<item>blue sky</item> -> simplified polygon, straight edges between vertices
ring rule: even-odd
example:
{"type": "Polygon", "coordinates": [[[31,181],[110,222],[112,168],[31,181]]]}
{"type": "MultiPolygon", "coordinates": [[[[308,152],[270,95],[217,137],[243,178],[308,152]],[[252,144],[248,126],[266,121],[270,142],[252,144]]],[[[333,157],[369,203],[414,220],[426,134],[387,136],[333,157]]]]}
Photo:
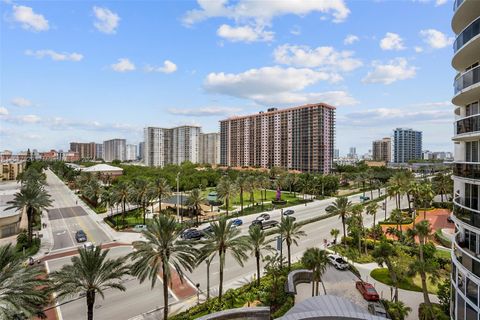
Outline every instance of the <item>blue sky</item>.
{"type": "Polygon", "coordinates": [[[70,141],[101,141],[112,138],[125,138],[133,144],[142,140],[143,127],[149,125],[167,127],[184,124],[200,124],[205,132],[219,131],[218,120],[234,115],[254,113],[273,106],[278,108],[316,102],[327,102],[337,107],[336,145],[345,155],[351,145],[361,154],[370,149],[372,140],[391,135],[394,127],[410,127],[424,131],[424,149],[452,151],[453,109],[451,102],[454,71],[450,64],[454,36],[450,28],[452,2],[447,0],[387,1],[243,1],[1,1],[1,14],[0,45],[0,149],[19,151],[27,148],[43,150],[53,148],[66,150],[70,141]]]}

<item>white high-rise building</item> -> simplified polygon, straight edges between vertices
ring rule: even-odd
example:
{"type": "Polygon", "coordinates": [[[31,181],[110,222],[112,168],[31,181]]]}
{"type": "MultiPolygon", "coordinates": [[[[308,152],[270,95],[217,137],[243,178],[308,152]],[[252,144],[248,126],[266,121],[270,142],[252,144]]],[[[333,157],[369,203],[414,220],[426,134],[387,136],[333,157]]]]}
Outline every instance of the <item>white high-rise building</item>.
{"type": "Polygon", "coordinates": [[[126,140],[124,139],[111,139],[113,140],[108,140],[103,142],[103,157],[104,161],[108,162],[112,162],[114,160],[125,161],[126,157],[126,140]]]}
{"type": "Polygon", "coordinates": [[[127,144],[126,147],[126,161],[133,161],[137,160],[137,145],[133,144],[127,144]]]}
{"type": "Polygon", "coordinates": [[[220,133],[201,133],[200,135],[199,158],[199,162],[205,164],[210,164],[215,165],[220,163],[220,133]]]}

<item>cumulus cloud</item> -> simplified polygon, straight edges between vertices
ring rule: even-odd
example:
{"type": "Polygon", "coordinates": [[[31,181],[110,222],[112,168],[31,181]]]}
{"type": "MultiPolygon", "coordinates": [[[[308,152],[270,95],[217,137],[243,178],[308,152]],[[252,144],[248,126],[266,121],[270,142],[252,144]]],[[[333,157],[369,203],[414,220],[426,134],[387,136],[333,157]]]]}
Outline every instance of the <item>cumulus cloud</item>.
{"type": "Polygon", "coordinates": [[[145,72],[159,72],[168,74],[171,73],[175,72],[177,69],[177,65],[171,61],[169,60],[165,60],[163,66],[159,67],[147,65],[144,69],[145,72]]]}
{"type": "Polygon", "coordinates": [[[9,114],[9,113],[8,109],[4,107],[0,107],[0,116],[5,116],[9,114]]]}
{"type": "Polygon", "coordinates": [[[416,69],[414,66],[410,66],[405,58],[398,58],[391,60],[387,64],[382,64],[378,62],[374,62],[373,65],[374,69],[367,74],[362,80],[365,83],[382,83],[387,85],[395,82],[400,80],[404,80],[412,78],[416,75],[416,69]]]}
{"type": "Polygon", "coordinates": [[[95,28],[101,32],[108,34],[112,34],[116,33],[116,29],[117,29],[119,24],[120,18],[118,15],[107,8],[105,8],[94,6],[93,8],[93,12],[96,19],[94,23],[95,28]]]}
{"type": "Polygon", "coordinates": [[[15,97],[10,101],[12,105],[19,107],[29,107],[33,105],[31,101],[23,97],[15,97]]]}
{"type": "Polygon", "coordinates": [[[259,26],[254,27],[248,26],[242,26],[234,27],[224,24],[219,27],[217,31],[217,35],[232,42],[246,42],[246,43],[262,41],[272,41],[274,37],[274,33],[271,31],[266,31],[263,27],[259,26]]]}
{"type": "Polygon", "coordinates": [[[135,66],[129,59],[125,58],[120,58],[117,63],[111,65],[111,69],[116,72],[126,72],[133,71],[136,69],[135,66]]]}
{"type": "Polygon", "coordinates": [[[452,44],[454,40],[454,38],[453,37],[449,37],[445,34],[440,31],[433,29],[425,29],[427,30],[422,30],[421,29],[420,34],[422,37],[424,42],[428,44],[431,47],[435,49],[440,49],[448,46],[452,44]]]}
{"type": "Polygon", "coordinates": [[[415,52],[419,53],[423,52],[423,48],[419,46],[415,46],[414,48],[415,52]]]}
{"type": "Polygon", "coordinates": [[[28,30],[37,32],[41,31],[45,31],[49,30],[49,23],[47,19],[42,15],[34,12],[32,8],[27,6],[21,6],[13,5],[13,20],[21,24],[22,28],[28,30]]]}
{"type": "Polygon", "coordinates": [[[83,59],[83,55],[78,53],[72,52],[74,53],[61,52],[63,53],[56,52],[52,50],[26,50],[25,53],[26,55],[33,56],[40,59],[46,57],[50,57],[52,60],[57,61],[72,61],[77,62],[82,60],[83,59]]]}
{"type": "Polygon", "coordinates": [[[350,45],[354,43],[355,42],[359,41],[359,37],[355,35],[347,35],[345,39],[344,40],[344,44],[346,45],[350,45]]]}
{"type": "Polygon", "coordinates": [[[353,51],[337,51],[332,47],[323,47],[311,48],[307,46],[301,46],[285,44],[276,48],[274,52],[274,57],[276,62],[282,64],[303,67],[319,67],[328,70],[334,70],[346,72],[356,69],[362,65],[362,63],[359,59],[353,58],[353,51]]]}
{"type": "Polygon", "coordinates": [[[169,113],[174,115],[191,116],[203,117],[210,116],[222,116],[231,115],[239,112],[243,109],[238,108],[226,107],[218,107],[212,106],[214,107],[204,107],[193,109],[176,108],[172,108],[168,110],[169,113]]]}
{"type": "Polygon", "coordinates": [[[403,39],[397,34],[395,33],[387,32],[384,38],[382,38],[380,42],[380,46],[382,50],[401,50],[405,49],[405,47],[403,43],[403,39]]]}

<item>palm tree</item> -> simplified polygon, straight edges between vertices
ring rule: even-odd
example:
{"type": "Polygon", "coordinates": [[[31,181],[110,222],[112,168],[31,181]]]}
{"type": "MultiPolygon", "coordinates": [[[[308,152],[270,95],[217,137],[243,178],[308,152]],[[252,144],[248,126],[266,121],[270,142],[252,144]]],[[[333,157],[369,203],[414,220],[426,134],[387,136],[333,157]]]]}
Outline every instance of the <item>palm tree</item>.
{"type": "Polygon", "coordinates": [[[238,190],[240,201],[241,210],[240,211],[242,215],[243,213],[244,200],[243,195],[245,190],[247,186],[247,182],[246,177],[242,174],[240,174],[237,178],[235,183],[238,190]]]}
{"type": "Polygon", "coordinates": [[[159,204],[159,213],[161,213],[162,207],[161,208],[162,199],[170,197],[172,194],[172,192],[167,180],[163,178],[159,177],[158,177],[154,180],[153,185],[153,189],[156,194],[158,198],[159,204]]]}
{"type": "Polygon", "coordinates": [[[148,182],[144,179],[140,178],[137,178],[133,180],[130,193],[131,192],[136,203],[139,204],[142,209],[143,217],[143,223],[145,226],[146,222],[146,205],[148,201],[150,190],[151,190],[148,182]]]}
{"type": "Polygon", "coordinates": [[[298,246],[297,240],[306,235],[305,231],[301,230],[301,225],[293,221],[293,219],[286,218],[282,218],[277,231],[280,235],[287,245],[287,255],[288,267],[290,270],[291,264],[291,244],[298,246]]]}
{"type": "Polygon", "coordinates": [[[48,193],[44,189],[41,185],[35,184],[25,184],[14,196],[13,200],[6,202],[10,205],[6,210],[12,209],[16,209],[17,211],[21,211],[25,209],[27,214],[27,224],[28,242],[31,246],[33,235],[33,223],[35,218],[37,214],[41,213],[42,210],[46,209],[51,206],[52,202],[48,193]]]}
{"type": "Polygon", "coordinates": [[[249,229],[249,234],[247,240],[251,251],[256,260],[257,274],[257,286],[260,286],[260,258],[264,258],[262,252],[266,250],[271,251],[274,249],[267,243],[270,241],[266,241],[265,233],[261,230],[259,226],[254,227],[249,229]]]}
{"type": "Polygon", "coordinates": [[[217,189],[217,193],[219,198],[225,200],[226,214],[228,217],[229,207],[229,202],[231,198],[235,196],[238,192],[237,186],[227,177],[223,177],[219,182],[216,189],[217,189]]]}
{"type": "Polygon", "coordinates": [[[388,182],[387,193],[390,197],[391,198],[395,198],[396,200],[396,208],[400,210],[400,200],[401,196],[404,191],[405,181],[404,175],[402,172],[398,172],[391,177],[388,182]]]}
{"type": "Polygon", "coordinates": [[[319,294],[319,283],[321,281],[325,296],[327,293],[324,284],[322,280],[322,276],[325,272],[327,267],[328,261],[326,251],[320,249],[316,247],[314,248],[308,248],[304,253],[301,259],[302,264],[308,269],[312,270],[313,275],[312,282],[312,296],[319,294]],[[314,291],[314,286],[315,288],[315,294],[314,291]]]}
{"type": "Polygon", "coordinates": [[[191,272],[195,266],[198,250],[191,245],[188,241],[178,239],[182,231],[182,227],[176,223],[175,217],[160,215],[153,218],[152,223],[148,226],[147,230],[142,232],[147,241],[140,241],[135,243],[135,251],[128,255],[133,261],[131,268],[131,273],[139,278],[140,284],[147,279],[151,280],[152,289],[155,285],[160,272],[162,275],[164,302],[164,314],[163,319],[168,319],[168,285],[171,280],[171,271],[172,265],[182,280],[183,278],[183,270],[187,270],[191,272]]]}
{"type": "Polygon", "coordinates": [[[433,179],[433,187],[436,193],[441,195],[441,201],[443,204],[444,200],[444,195],[447,194],[452,194],[453,190],[452,180],[450,176],[446,174],[442,173],[438,173],[433,179]]]}
{"type": "Polygon", "coordinates": [[[394,222],[396,223],[396,229],[401,233],[403,233],[402,227],[403,219],[403,214],[401,210],[399,209],[393,209],[390,215],[390,219],[394,222]]]}
{"type": "Polygon", "coordinates": [[[98,201],[103,190],[101,186],[101,185],[97,179],[92,179],[84,186],[82,194],[89,199],[95,208],[98,206],[98,201]]]}
{"type": "Polygon", "coordinates": [[[258,177],[258,181],[257,182],[261,192],[261,199],[262,209],[263,211],[264,202],[266,199],[266,191],[270,186],[270,180],[267,176],[263,175],[262,175],[258,177]],[[262,190],[263,188],[263,192],[262,194],[262,190]]]}
{"type": "Polygon", "coordinates": [[[42,310],[49,300],[48,290],[41,290],[36,288],[48,286],[50,282],[40,277],[45,273],[38,266],[25,268],[22,264],[23,260],[20,255],[16,254],[14,249],[10,243],[4,246],[0,246],[0,319],[15,319],[18,315],[22,313],[29,317],[40,316],[43,314],[42,310]]]}
{"type": "Polygon", "coordinates": [[[101,194],[100,199],[100,203],[105,206],[106,210],[110,209],[110,216],[112,213],[112,209],[115,203],[114,198],[113,191],[110,189],[104,189],[101,194]]]}
{"type": "Polygon", "coordinates": [[[336,245],[337,241],[337,238],[340,232],[338,229],[334,228],[335,229],[331,229],[330,234],[333,238],[334,236],[334,242],[336,245]]]}
{"type": "Polygon", "coordinates": [[[126,290],[122,283],[122,278],[129,273],[129,268],[125,261],[125,257],[121,257],[116,259],[107,259],[108,250],[102,250],[100,246],[90,249],[80,248],[78,251],[79,255],[71,258],[71,264],[65,265],[61,269],[50,274],[56,292],[59,299],[77,296],[78,294],[85,293],[87,305],[87,320],[93,320],[93,314],[96,295],[97,293],[104,299],[104,294],[107,289],[116,289],[122,291],[126,290]]]}
{"type": "MultiPolygon", "coordinates": [[[[366,208],[366,214],[374,216],[373,217],[373,228],[372,228],[374,231],[376,224],[376,214],[379,208],[379,206],[377,202],[373,202],[369,204],[368,204],[366,208]]],[[[374,232],[374,246],[375,244],[376,238],[376,234],[374,232]]]]}
{"type": "Polygon", "coordinates": [[[408,194],[413,197],[413,208],[414,214],[412,214],[412,218],[415,219],[415,215],[417,207],[417,203],[419,202],[420,188],[420,184],[416,181],[412,181],[409,186],[408,190],[408,194]]]}
{"type": "Polygon", "coordinates": [[[424,219],[426,219],[426,215],[427,207],[429,207],[431,202],[435,196],[432,187],[433,186],[429,183],[422,183],[420,186],[420,192],[419,194],[422,205],[424,208],[424,219]]]}
{"type": "Polygon", "coordinates": [[[186,201],[186,205],[192,208],[196,217],[196,224],[198,227],[199,223],[199,214],[200,216],[202,210],[201,208],[201,204],[205,202],[205,198],[200,190],[201,189],[193,189],[190,193],[186,201]]]}
{"type": "Polygon", "coordinates": [[[364,234],[363,218],[362,215],[363,209],[363,205],[361,204],[356,204],[352,206],[351,210],[351,214],[348,220],[349,230],[353,233],[357,235],[358,239],[358,249],[360,255],[361,253],[361,246],[362,238],[364,234]]]}
{"type": "Polygon", "coordinates": [[[218,253],[219,261],[219,300],[221,303],[223,290],[223,279],[226,255],[228,251],[243,268],[243,263],[247,258],[246,252],[249,250],[249,244],[246,236],[240,236],[240,230],[236,228],[232,228],[232,221],[227,221],[226,217],[222,217],[217,222],[210,224],[212,231],[205,234],[206,239],[202,242],[201,255],[199,260],[202,261],[209,258],[210,256],[218,253]]]}
{"type": "MultiPolygon", "coordinates": [[[[130,198],[130,188],[128,184],[122,181],[115,185],[114,190],[114,198],[116,203],[120,203],[122,206],[122,217],[123,223],[125,223],[126,205],[127,202],[130,198]]],[[[117,224],[117,229],[118,227],[118,222],[117,224]]]]}
{"type": "Polygon", "coordinates": [[[45,185],[46,183],[46,178],[45,174],[33,167],[28,167],[24,172],[20,173],[17,177],[17,179],[22,185],[29,184],[33,183],[41,185],[45,185]]]}
{"type": "Polygon", "coordinates": [[[342,222],[344,239],[345,237],[346,239],[346,220],[351,210],[352,204],[348,199],[347,197],[339,197],[335,199],[335,200],[331,205],[332,210],[331,213],[337,215],[338,215],[342,222]]]}
{"type": "Polygon", "coordinates": [[[388,305],[388,310],[387,310],[391,317],[396,320],[402,320],[406,319],[408,315],[412,310],[411,308],[407,306],[401,301],[396,301],[398,302],[389,302],[388,305]]]}
{"type": "Polygon", "coordinates": [[[246,179],[246,186],[245,191],[246,191],[250,194],[250,198],[249,200],[252,206],[254,205],[255,201],[254,195],[258,185],[255,176],[248,176],[246,179]]]}
{"type": "Polygon", "coordinates": [[[394,297],[394,301],[398,303],[398,278],[396,273],[392,262],[392,258],[397,256],[397,252],[394,246],[390,243],[383,237],[379,243],[372,252],[372,256],[374,257],[377,264],[381,266],[385,265],[388,270],[390,278],[395,289],[394,297]]]}

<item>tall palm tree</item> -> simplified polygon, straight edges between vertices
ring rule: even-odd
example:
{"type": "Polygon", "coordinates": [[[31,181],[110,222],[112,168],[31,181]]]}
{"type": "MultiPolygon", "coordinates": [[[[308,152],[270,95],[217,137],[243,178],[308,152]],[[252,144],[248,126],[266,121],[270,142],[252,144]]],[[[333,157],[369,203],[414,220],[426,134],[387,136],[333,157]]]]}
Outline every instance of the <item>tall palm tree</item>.
{"type": "Polygon", "coordinates": [[[110,208],[110,216],[112,213],[112,209],[115,203],[114,197],[113,190],[109,189],[103,189],[103,190],[100,197],[100,203],[105,206],[105,207],[108,211],[110,208]]]}
{"type": "Polygon", "coordinates": [[[372,252],[372,256],[374,257],[377,264],[381,266],[385,265],[388,270],[390,278],[395,289],[394,297],[394,301],[398,303],[398,277],[395,270],[392,262],[392,258],[397,256],[397,252],[394,246],[390,243],[383,237],[379,243],[372,252]]]}
{"type": "Polygon", "coordinates": [[[441,202],[443,203],[444,199],[444,195],[453,193],[453,189],[452,180],[450,176],[446,174],[442,173],[438,173],[433,179],[433,188],[436,193],[441,195],[441,202]]]}
{"type": "Polygon", "coordinates": [[[40,214],[42,210],[46,209],[51,206],[52,202],[49,195],[41,185],[35,184],[25,184],[14,196],[13,200],[6,202],[10,205],[6,210],[12,209],[16,209],[17,211],[21,211],[25,209],[27,214],[27,224],[28,242],[31,246],[33,235],[33,223],[36,215],[40,214]]]}
{"type": "Polygon", "coordinates": [[[206,239],[202,241],[203,246],[201,248],[200,262],[215,254],[218,254],[219,260],[219,300],[221,303],[223,291],[223,281],[225,262],[227,252],[229,252],[237,262],[239,264],[243,267],[243,262],[248,258],[246,254],[249,248],[249,244],[246,236],[240,236],[240,230],[236,228],[232,228],[232,221],[227,221],[226,217],[222,217],[216,222],[210,224],[212,231],[205,234],[206,239]]]}
{"type": "Polygon", "coordinates": [[[190,193],[186,201],[186,205],[193,209],[194,213],[196,217],[196,224],[198,227],[199,223],[199,216],[201,213],[201,204],[205,202],[205,198],[200,190],[201,189],[193,189],[190,193]]]}
{"type": "Polygon", "coordinates": [[[301,226],[292,219],[288,218],[283,218],[277,228],[277,232],[281,235],[282,239],[286,242],[287,248],[287,255],[288,267],[290,270],[291,264],[291,245],[293,244],[297,246],[298,244],[297,240],[306,235],[305,231],[301,230],[301,226]]]}
{"type": "Polygon", "coordinates": [[[125,257],[113,259],[107,259],[108,250],[102,250],[100,246],[90,249],[80,248],[78,251],[79,255],[71,258],[71,264],[65,265],[61,269],[50,274],[50,277],[54,285],[55,290],[59,299],[77,296],[79,293],[86,293],[87,311],[87,320],[93,320],[93,314],[96,295],[99,294],[103,299],[106,289],[116,289],[122,291],[126,290],[122,283],[122,278],[129,273],[129,268],[125,262],[125,257]]]}
{"type": "Polygon", "coordinates": [[[150,190],[150,186],[147,180],[141,178],[137,178],[133,180],[131,187],[131,192],[136,203],[142,208],[143,218],[143,223],[145,226],[146,222],[146,206],[148,201],[150,190]]]}
{"type": "Polygon", "coordinates": [[[23,172],[17,176],[17,179],[22,185],[29,184],[33,183],[41,185],[45,185],[46,183],[46,177],[44,173],[38,170],[34,167],[29,167],[23,172]]]}
{"type": "Polygon", "coordinates": [[[352,206],[351,210],[351,214],[348,220],[349,230],[358,236],[358,249],[360,255],[361,253],[361,249],[362,249],[361,245],[364,232],[363,218],[362,214],[363,210],[363,205],[361,204],[356,204],[352,206]]]}
{"type": "Polygon", "coordinates": [[[433,186],[429,183],[422,183],[420,186],[420,192],[419,194],[421,203],[424,208],[424,219],[426,219],[426,215],[427,207],[429,207],[431,202],[435,196],[432,187],[433,186]]]}
{"type": "Polygon", "coordinates": [[[164,314],[163,319],[168,319],[168,285],[171,280],[171,273],[172,265],[182,280],[183,278],[183,271],[187,270],[191,272],[195,266],[198,250],[192,246],[190,242],[178,239],[183,230],[174,217],[160,215],[153,218],[152,222],[143,233],[146,240],[137,242],[135,246],[136,251],[132,252],[129,256],[133,261],[131,268],[131,273],[139,278],[141,283],[147,279],[151,280],[152,289],[155,285],[160,272],[162,275],[164,302],[164,314]]]}
{"type": "Polygon", "coordinates": [[[250,197],[249,201],[252,206],[255,204],[255,192],[258,186],[258,182],[255,176],[251,175],[246,178],[246,187],[245,191],[246,191],[249,193],[250,197]]]}
{"type": "Polygon", "coordinates": [[[269,178],[267,176],[263,175],[262,175],[258,177],[258,186],[261,190],[261,200],[262,208],[263,210],[264,202],[266,200],[266,196],[267,188],[269,188],[271,183],[269,178]],[[263,193],[262,191],[263,189],[263,193]]]}
{"type": "Polygon", "coordinates": [[[408,194],[412,197],[413,197],[413,208],[414,214],[412,214],[412,218],[415,218],[415,214],[417,209],[417,203],[419,202],[420,188],[420,184],[416,181],[412,181],[409,186],[408,190],[408,194]]]}
{"type": "Polygon", "coordinates": [[[230,201],[231,198],[237,196],[235,195],[239,192],[238,191],[236,184],[231,181],[228,177],[223,177],[219,182],[216,189],[217,189],[217,193],[219,198],[225,200],[226,211],[226,215],[228,216],[230,201]]]}
{"type": "MultiPolygon", "coordinates": [[[[126,204],[129,200],[131,196],[130,195],[130,190],[131,190],[128,184],[122,181],[120,182],[114,186],[114,198],[116,203],[120,203],[122,206],[122,218],[124,224],[125,222],[126,208],[126,204]]],[[[117,229],[118,227],[118,222],[117,224],[117,229]]]]}
{"type": "Polygon", "coordinates": [[[272,251],[273,249],[268,243],[264,231],[258,226],[249,229],[249,232],[247,240],[252,254],[256,259],[257,277],[257,286],[260,286],[260,260],[263,256],[262,252],[267,250],[268,251],[272,251]]]}
{"type": "Polygon", "coordinates": [[[404,191],[405,181],[405,177],[403,173],[404,172],[399,172],[397,173],[396,173],[389,179],[387,189],[387,193],[390,197],[391,198],[395,198],[396,200],[396,208],[400,210],[400,198],[404,191]]]}
{"type": "Polygon", "coordinates": [[[332,214],[338,215],[342,222],[344,239],[345,237],[346,239],[346,220],[349,215],[351,210],[352,204],[348,199],[347,197],[339,197],[335,199],[335,200],[331,205],[332,210],[331,211],[332,214]]]}
{"type": "MultiPolygon", "coordinates": [[[[340,232],[341,231],[335,228],[334,228],[330,230],[330,234],[333,238],[334,236],[334,244],[337,244],[337,238],[340,232]]],[[[334,249],[335,251],[337,250],[335,249],[334,249]]],[[[334,248],[336,248],[335,246],[334,248]]]]}
{"type": "MultiPolygon", "coordinates": [[[[368,204],[366,208],[366,214],[374,216],[373,217],[373,229],[375,229],[376,223],[376,214],[379,208],[379,206],[377,202],[373,202],[369,204],[368,204]]],[[[374,242],[375,244],[376,237],[374,234],[374,242]]]]}
{"type": "Polygon", "coordinates": [[[243,194],[244,196],[244,192],[247,187],[247,182],[246,177],[242,174],[240,174],[237,178],[235,182],[237,190],[239,195],[240,201],[241,210],[240,211],[242,215],[243,213],[244,199],[243,194]]]}
{"type": "Polygon", "coordinates": [[[390,217],[391,221],[396,223],[396,228],[400,233],[401,235],[403,232],[402,228],[403,218],[403,214],[401,210],[399,209],[393,209],[390,215],[390,217]]]}
{"type": "Polygon", "coordinates": [[[320,249],[316,247],[313,248],[308,248],[304,253],[301,259],[302,264],[307,268],[311,270],[313,274],[312,285],[312,296],[319,295],[319,282],[322,282],[322,287],[326,296],[326,289],[322,280],[322,276],[325,272],[327,267],[328,261],[326,251],[320,249]],[[315,294],[314,291],[314,286],[315,288],[315,294]]]}
{"type": "Polygon", "coordinates": [[[388,303],[388,312],[392,318],[398,320],[402,320],[406,319],[408,315],[412,310],[411,308],[406,305],[401,301],[397,301],[399,302],[392,302],[388,303]]]}
{"type": "Polygon", "coordinates": [[[0,246],[0,319],[15,319],[16,315],[23,313],[28,317],[39,316],[43,314],[42,310],[44,306],[48,304],[49,297],[48,290],[39,290],[38,287],[49,286],[49,281],[40,277],[44,274],[40,267],[23,267],[23,259],[15,253],[14,248],[9,244],[4,246],[0,246]]]}
{"type": "Polygon", "coordinates": [[[154,191],[157,195],[159,203],[159,213],[161,213],[162,207],[161,208],[162,199],[170,197],[172,194],[172,192],[167,180],[163,178],[159,177],[158,177],[154,180],[153,185],[153,189],[154,191]]]}
{"type": "Polygon", "coordinates": [[[85,185],[82,192],[84,196],[88,198],[94,206],[95,207],[99,206],[98,205],[98,201],[103,191],[103,189],[100,183],[97,179],[92,179],[85,185]]]}

